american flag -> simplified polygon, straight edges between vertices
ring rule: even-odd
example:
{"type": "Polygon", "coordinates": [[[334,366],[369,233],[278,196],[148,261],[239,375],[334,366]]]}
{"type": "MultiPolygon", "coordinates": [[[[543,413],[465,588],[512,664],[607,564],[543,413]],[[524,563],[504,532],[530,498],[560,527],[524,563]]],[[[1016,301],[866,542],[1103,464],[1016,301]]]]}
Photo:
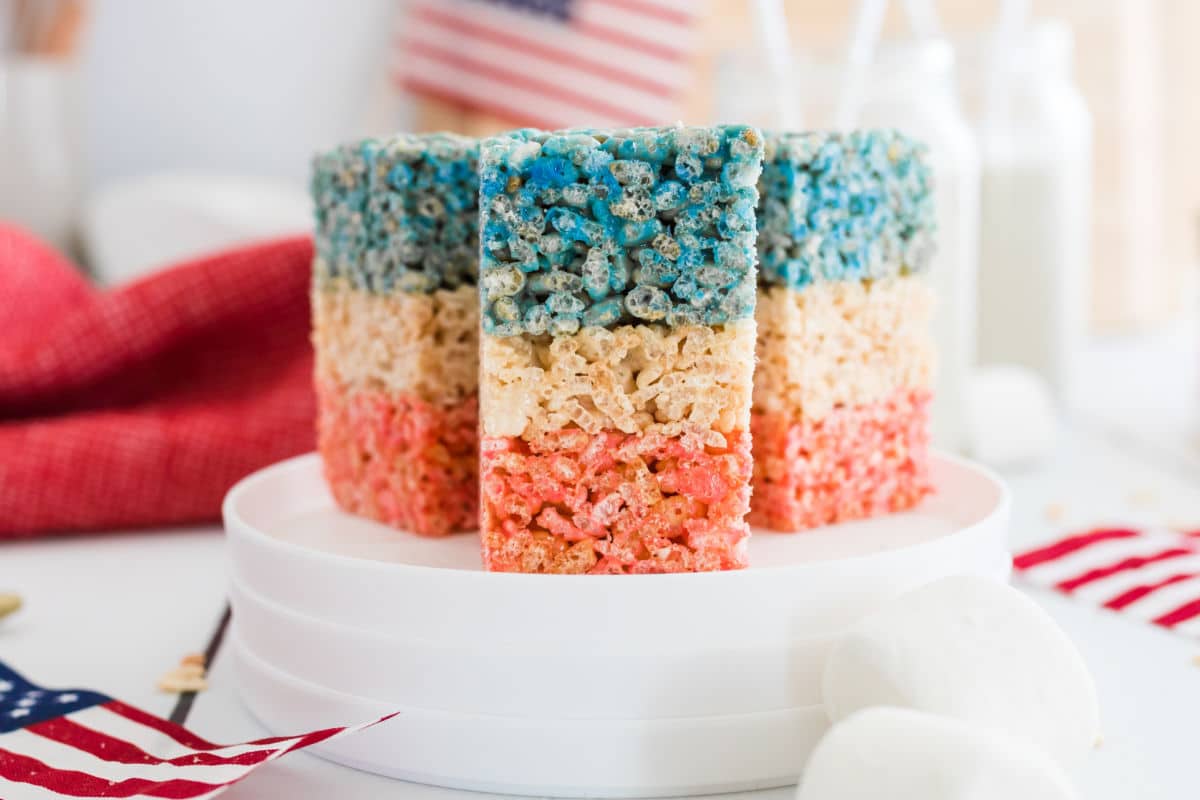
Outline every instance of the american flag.
{"type": "Polygon", "coordinates": [[[380,720],[361,725],[331,728],[293,737],[275,737],[234,745],[217,745],[204,740],[182,727],[97,692],[82,690],[48,690],[32,684],[0,661],[0,798],[7,800],[60,800],[67,798],[207,798],[215,796],[260,766],[285,754],[377,724],[380,720]]]}
{"type": "Polygon", "coordinates": [[[672,123],[678,116],[678,100],[689,79],[695,20],[699,3],[694,0],[410,0],[399,35],[395,76],[402,86],[413,93],[441,98],[524,124],[548,128],[583,126],[605,127],[672,123]]]}
{"type": "Polygon", "coordinates": [[[1023,579],[1035,585],[1055,589],[1085,602],[1195,637],[1200,637],[1200,531],[1116,527],[1096,529],[1072,535],[1014,556],[1014,567],[1023,579]]]}

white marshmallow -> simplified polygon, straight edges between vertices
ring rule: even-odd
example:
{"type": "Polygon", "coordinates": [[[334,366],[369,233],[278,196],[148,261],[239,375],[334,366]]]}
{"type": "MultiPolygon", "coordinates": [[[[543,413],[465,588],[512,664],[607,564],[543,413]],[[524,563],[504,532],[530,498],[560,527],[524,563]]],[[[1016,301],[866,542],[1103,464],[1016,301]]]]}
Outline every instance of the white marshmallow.
{"type": "Polygon", "coordinates": [[[831,719],[838,721],[863,708],[875,706],[903,707],[943,715],[1002,731],[1034,743],[1069,768],[1081,761],[1099,740],[1099,710],[1093,680],[1076,648],[1045,612],[1025,596],[1007,585],[981,578],[964,576],[941,579],[897,598],[859,622],[833,646],[823,677],[823,699],[831,719]]]}
{"type": "Polygon", "coordinates": [[[1079,797],[1060,768],[1048,755],[1027,742],[964,722],[912,710],[880,707],[861,711],[838,723],[820,742],[810,758],[798,790],[796,800],[1026,800],[1075,800],[1079,797]]]}
{"type": "Polygon", "coordinates": [[[1052,456],[1058,433],[1058,419],[1050,386],[1039,374],[1027,368],[1014,365],[995,365],[975,369],[971,374],[963,406],[968,432],[968,447],[972,455],[987,464],[998,467],[1023,467],[1034,466],[1052,456]]]}

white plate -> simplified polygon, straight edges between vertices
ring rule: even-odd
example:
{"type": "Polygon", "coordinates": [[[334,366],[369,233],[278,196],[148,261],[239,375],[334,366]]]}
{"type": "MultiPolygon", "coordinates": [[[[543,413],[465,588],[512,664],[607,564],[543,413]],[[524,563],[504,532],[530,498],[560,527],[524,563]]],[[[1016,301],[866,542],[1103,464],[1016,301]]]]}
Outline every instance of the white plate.
{"type": "Polygon", "coordinates": [[[480,791],[562,797],[657,797],[758,789],[795,783],[802,764],[829,724],[821,707],[811,707],[764,713],[681,719],[605,721],[536,720],[409,709],[315,686],[274,668],[252,654],[235,636],[233,649],[240,693],[253,714],[271,731],[288,733],[374,719],[399,711],[395,718],[365,731],[313,748],[318,755],[352,767],[415,782],[480,791]]]}
{"type": "Polygon", "coordinates": [[[233,569],[234,634],[243,658],[241,691],[256,716],[277,733],[350,722],[404,708],[400,721],[329,746],[328,757],[374,772],[441,785],[527,794],[657,796],[773,786],[791,782],[825,722],[819,708],[819,678],[829,645],[850,623],[900,592],[951,573],[1007,579],[1008,490],[986,470],[939,455],[933,466],[938,493],[912,512],[797,534],[758,533],[750,543],[751,568],[735,572],[639,576],[558,576],[487,573],[481,569],[476,536],[423,539],[338,512],[325,487],[315,455],[280,463],[245,479],[228,494],[224,509],[233,569]]]}
{"type": "Polygon", "coordinates": [[[325,487],[316,455],[287,460],[248,477],[231,490],[223,506],[235,582],[297,615],[407,640],[470,648],[515,648],[524,653],[690,652],[703,647],[745,647],[833,635],[889,597],[944,575],[962,573],[993,575],[1007,571],[1008,490],[993,474],[965,461],[936,455],[932,472],[938,492],[913,511],[796,534],[757,533],[750,541],[750,569],[716,573],[621,576],[536,575],[491,573],[481,570],[477,536],[468,533],[435,540],[413,536],[338,511],[325,487]]]}
{"type": "Polygon", "coordinates": [[[751,713],[820,704],[820,676],[833,637],[724,648],[717,643],[690,651],[666,652],[653,651],[596,653],[565,648],[555,653],[526,652],[518,648],[483,648],[405,639],[338,625],[297,614],[235,583],[231,592],[236,632],[264,661],[303,680],[400,705],[436,710],[538,718],[589,719],[645,719],[751,713]]]}

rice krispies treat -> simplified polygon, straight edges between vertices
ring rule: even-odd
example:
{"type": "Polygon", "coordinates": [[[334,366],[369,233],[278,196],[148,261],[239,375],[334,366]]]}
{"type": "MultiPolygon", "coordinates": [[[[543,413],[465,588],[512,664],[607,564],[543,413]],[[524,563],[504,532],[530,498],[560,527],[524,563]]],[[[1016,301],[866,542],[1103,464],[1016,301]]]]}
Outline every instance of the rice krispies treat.
{"type": "Polygon", "coordinates": [[[423,292],[475,284],[478,272],[478,140],[451,134],[429,134],[401,134],[384,140],[367,140],[339,147],[314,158],[311,191],[315,205],[316,281],[343,277],[362,290],[383,293],[394,291],[423,292]]]}
{"type": "Polygon", "coordinates": [[[920,272],[928,267],[934,252],[935,216],[932,175],[925,146],[893,130],[871,130],[846,133],[818,132],[790,133],[764,132],[765,156],[759,185],[758,220],[759,284],[782,285],[800,289],[819,281],[876,278],[920,272]]]}
{"type": "Polygon", "coordinates": [[[347,278],[338,278],[314,289],[312,297],[313,331],[317,375],[352,389],[367,389],[415,395],[423,401],[442,407],[454,406],[476,395],[478,387],[478,296],[474,286],[440,289],[427,293],[370,293],[355,289],[347,278]]]}
{"type": "Polygon", "coordinates": [[[725,433],[748,429],[755,342],[755,321],[743,320],[714,329],[706,326],[625,325],[610,330],[590,327],[568,337],[483,337],[484,362],[487,366],[481,385],[484,430],[490,435],[533,439],[547,432],[575,427],[592,434],[611,429],[625,433],[656,433],[672,437],[688,430],[725,433]]]}
{"type": "Polygon", "coordinates": [[[760,297],[757,312],[759,331],[752,426],[756,459],[752,519],[757,525],[791,531],[909,508],[928,494],[928,405],[934,350],[929,330],[933,296],[918,273],[927,268],[933,253],[934,217],[932,182],[924,148],[894,131],[768,134],[759,208],[760,297]]]}
{"type": "Polygon", "coordinates": [[[821,419],[796,421],[792,415],[756,412],[751,416],[754,451],[754,486],[750,519],[754,525],[780,531],[799,531],[823,525],[910,509],[932,492],[928,457],[930,392],[926,389],[900,387],[878,402],[835,408],[821,419]]]}
{"type": "Polygon", "coordinates": [[[477,527],[478,455],[478,294],[475,284],[478,273],[477,141],[447,134],[405,135],[342,146],[315,159],[312,186],[316,217],[313,299],[313,342],[316,353],[315,379],[318,397],[318,446],[332,493],[343,508],[422,535],[437,535],[477,527]]]}
{"type": "Polygon", "coordinates": [[[519,131],[483,141],[480,158],[481,278],[483,332],[496,336],[573,334],[585,326],[611,327],[632,322],[715,325],[752,316],[754,300],[756,183],[761,169],[762,137],[756,129],[738,126],[699,128],[679,126],[612,131],[574,130],[553,132],[519,131]]]}
{"type": "Polygon", "coordinates": [[[872,281],[835,281],[812,284],[800,292],[781,286],[760,289],[756,312],[758,322],[757,367],[754,376],[754,409],[759,412],[782,415],[795,421],[818,421],[838,408],[880,402],[899,388],[928,388],[931,384],[936,353],[929,327],[934,303],[933,293],[921,276],[904,276],[872,281]]]}
{"type": "Polygon", "coordinates": [[[749,424],[754,342],[756,181],[761,164],[761,137],[752,128],[673,128],[624,131],[521,132],[485,142],[481,152],[481,402],[481,529],[485,566],[500,571],[626,573],[730,569],[744,566],[751,470],[749,424]]]}

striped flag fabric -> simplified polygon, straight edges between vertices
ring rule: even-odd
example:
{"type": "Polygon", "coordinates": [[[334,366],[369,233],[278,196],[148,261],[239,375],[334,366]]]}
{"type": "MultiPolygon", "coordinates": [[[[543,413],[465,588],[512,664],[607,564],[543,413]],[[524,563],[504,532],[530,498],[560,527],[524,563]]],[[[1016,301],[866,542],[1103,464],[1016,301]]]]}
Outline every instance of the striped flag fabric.
{"type": "Polygon", "coordinates": [[[1013,567],[1022,579],[1036,586],[1052,588],[1085,602],[1194,637],[1200,637],[1200,531],[1186,532],[1165,529],[1116,527],[1095,529],[1071,535],[1016,555],[1013,567]]]}
{"type": "Polygon", "coordinates": [[[523,124],[546,128],[587,126],[604,127],[668,124],[679,118],[679,96],[688,84],[695,36],[694,24],[701,4],[692,0],[409,0],[398,37],[394,74],[401,87],[416,94],[435,97],[523,124]]]}
{"type": "Polygon", "coordinates": [[[202,739],[182,727],[97,692],[82,690],[54,690],[37,687],[0,661],[0,798],[7,800],[61,800],[65,798],[212,798],[263,764],[294,751],[367,728],[390,717],[355,726],[336,727],[292,737],[275,737],[234,745],[217,745],[202,739]]]}

